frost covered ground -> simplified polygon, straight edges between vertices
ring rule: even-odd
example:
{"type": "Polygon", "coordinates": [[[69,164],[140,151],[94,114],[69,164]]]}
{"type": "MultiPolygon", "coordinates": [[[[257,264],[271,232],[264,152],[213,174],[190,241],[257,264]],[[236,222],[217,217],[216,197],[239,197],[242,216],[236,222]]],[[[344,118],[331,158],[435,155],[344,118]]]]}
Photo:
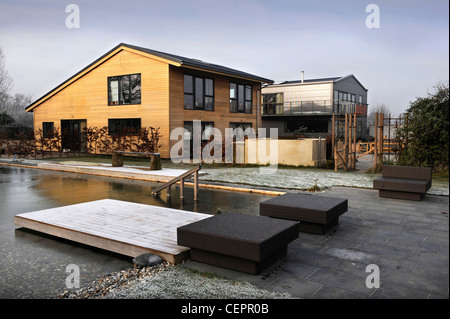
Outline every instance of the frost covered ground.
{"type": "MultiPolygon", "coordinates": [[[[357,171],[346,171],[340,170],[336,172],[331,170],[308,168],[294,169],[296,168],[279,168],[270,173],[266,173],[258,167],[239,168],[228,167],[224,168],[202,168],[203,175],[198,178],[202,181],[209,181],[249,185],[291,189],[304,190],[316,185],[321,189],[339,186],[367,188],[373,188],[373,180],[381,175],[375,174],[364,173],[357,171]]],[[[445,195],[449,196],[449,185],[448,180],[442,180],[433,180],[432,188],[428,192],[428,194],[445,195]]]]}
{"type": "MultiPolygon", "coordinates": [[[[358,159],[356,171],[345,171],[341,169],[336,172],[334,170],[313,168],[293,168],[279,167],[273,170],[268,167],[256,167],[209,165],[204,165],[200,173],[199,179],[202,181],[238,184],[273,188],[304,190],[316,185],[321,189],[340,186],[366,188],[373,189],[373,180],[382,175],[366,173],[366,169],[372,166],[374,160],[369,156],[365,156],[358,159]]],[[[433,178],[432,187],[428,192],[429,194],[449,196],[449,178],[433,178]]],[[[189,169],[193,166],[189,164],[176,164],[164,159],[162,164],[164,169],[184,170],[189,169]]],[[[109,161],[104,159],[90,158],[86,158],[80,157],[66,160],[89,162],[96,162],[109,161]]],[[[148,161],[143,161],[139,162],[127,162],[126,165],[139,166],[148,166],[148,161]]],[[[21,162],[27,162],[32,163],[49,162],[49,160],[21,160],[21,162]]],[[[60,158],[50,160],[50,162],[57,161],[61,162],[66,159],[60,158]]],[[[87,163],[84,165],[91,165],[87,163]]]]}

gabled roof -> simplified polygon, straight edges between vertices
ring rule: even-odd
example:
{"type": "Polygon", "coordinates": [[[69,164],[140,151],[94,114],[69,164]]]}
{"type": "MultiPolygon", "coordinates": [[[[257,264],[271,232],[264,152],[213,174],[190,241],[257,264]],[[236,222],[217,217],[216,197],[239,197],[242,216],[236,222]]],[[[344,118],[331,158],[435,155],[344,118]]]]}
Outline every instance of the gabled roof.
{"type": "Polygon", "coordinates": [[[296,85],[304,83],[316,83],[331,82],[336,83],[343,80],[348,78],[351,77],[366,91],[368,91],[357,79],[353,74],[350,74],[346,76],[336,77],[323,78],[311,79],[304,79],[303,82],[300,80],[286,81],[279,83],[273,85],[296,85]]]}
{"type": "Polygon", "coordinates": [[[162,52],[144,48],[128,44],[122,43],[123,46],[153,55],[165,59],[178,63],[182,66],[190,67],[231,75],[243,78],[246,78],[260,82],[267,83],[273,83],[273,80],[268,79],[234,69],[193,58],[189,58],[169,53],[162,52]]]}
{"type": "Polygon", "coordinates": [[[264,83],[273,83],[273,80],[268,79],[248,73],[216,64],[205,62],[201,60],[190,58],[140,47],[124,43],[121,43],[93,62],[59,85],[25,108],[26,112],[30,111],[46,100],[101,64],[122,50],[126,50],[140,54],[148,57],[157,59],[178,67],[184,67],[208,71],[213,73],[231,76],[254,81],[264,83]]]}

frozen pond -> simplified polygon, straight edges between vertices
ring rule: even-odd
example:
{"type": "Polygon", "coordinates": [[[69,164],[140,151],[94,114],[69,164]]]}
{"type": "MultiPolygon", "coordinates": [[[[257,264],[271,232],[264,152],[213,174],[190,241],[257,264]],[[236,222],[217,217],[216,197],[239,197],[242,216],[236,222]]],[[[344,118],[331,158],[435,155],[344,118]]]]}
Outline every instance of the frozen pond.
{"type": "Polygon", "coordinates": [[[131,258],[126,257],[20,228],[13,223],[16,214],[109,198],[114,199],[212,214],[218,211],[251,214],[259,214],[259,202],[272,197],[267,195],[220,190],[200,189],[200,202],[193,202],[193,187],[185,187],[185,202],[179,201],[179,186],[173,187],[171,202],[166,201],[165,191],[161,194],[161,198],[157,199],[151,196],[151,189],[161,184],[72,173],[56,172],[37,169],[0,166],[0,298],[51,298],[65,290],[66,266],[70,264],[79,265],[81,286],[85,286],[100,277],[132,266],[131,258]]]}

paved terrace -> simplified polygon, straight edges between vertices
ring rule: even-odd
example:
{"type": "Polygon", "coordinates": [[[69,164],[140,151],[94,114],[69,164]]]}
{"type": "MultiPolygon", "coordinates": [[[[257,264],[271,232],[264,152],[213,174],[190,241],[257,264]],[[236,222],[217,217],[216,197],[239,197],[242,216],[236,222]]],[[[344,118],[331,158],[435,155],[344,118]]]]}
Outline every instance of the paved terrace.
{"type": "Polygon", "coordinates": [[[330,230],[324,235],[317,235],[301,233],[297,240],[288,245],[288,254],[276,264],[263,271],[260,275],[254,276],[190,261],[182,266],[202,271],[211,272],[224,277],[237,280],[248,281],[262,288],[282,292],[288,292],[297,297],[318,299],[345,298],[449,298],[449,227],[448,216],[449,196],[428,195],[421,202],[394,199],[378,198],[378,191],[370,189],[343,187],[332,187],[316,196],[330,196],[348,198],[349,210],[339,218],[339,227],[330,230]],[[376,264],[380,270],[380,288],[367,288],[365,283],[369,273],[365,268],[370,264],[376,264]]]}
{"type": "Polygon", "coordinates": [[[224,277],[237,280],[248,281],[259,287],[280,292],[287,292],[302,298],[324,299],[335,298],[449,298],[449,236],[448,197],[428,195],[420,202],[382,198],[378,198],[378,191],[373,190],[338,187],[317,195],[348,198],[349,211],[340,217],[339,226],[323,235],[301,233],[297,240],[288,245],[288,254],[276,264],[256,276],[249,275],[190,261],[183,266],[200,271],[211,272],[224,277]],[[366,288],[366,278],[372,272],[366,272],[366,267],[370,264],[376,264],[380,270],[380,288],[366,288]]]}

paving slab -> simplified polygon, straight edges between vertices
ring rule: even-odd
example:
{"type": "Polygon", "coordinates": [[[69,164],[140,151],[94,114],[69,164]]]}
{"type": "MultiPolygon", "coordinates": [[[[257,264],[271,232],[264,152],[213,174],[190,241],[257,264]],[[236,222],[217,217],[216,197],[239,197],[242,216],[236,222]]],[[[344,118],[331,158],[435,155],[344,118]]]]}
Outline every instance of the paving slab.
{"type": "MultiPolygon", "coordinates": [[[[379,198],[377,190],[336,187],[316,195],[348,198],[348,211],[340,219],[339,225],[322,235],[300,233],[299,238],[290,244],[288,254],[259,276],[249,276],[214,268],[213,272],[232,278],[251,282],[256,285],[273,291],[288,292],[299,298],[326,299],[440,299],[449,297],[449,259],[448,247],[449,237],[448,214],[449,197],[443,196],[427,195],[423,201],[418,203],[405,200],[379,198]],[[371,271],[366,272],[366,267],[371,264],[378,265],[380,272],[380,288],[366,288],[366,280],[371,271]]],[[[190,267],[191,261],[184,265],[190,267]]]]}

